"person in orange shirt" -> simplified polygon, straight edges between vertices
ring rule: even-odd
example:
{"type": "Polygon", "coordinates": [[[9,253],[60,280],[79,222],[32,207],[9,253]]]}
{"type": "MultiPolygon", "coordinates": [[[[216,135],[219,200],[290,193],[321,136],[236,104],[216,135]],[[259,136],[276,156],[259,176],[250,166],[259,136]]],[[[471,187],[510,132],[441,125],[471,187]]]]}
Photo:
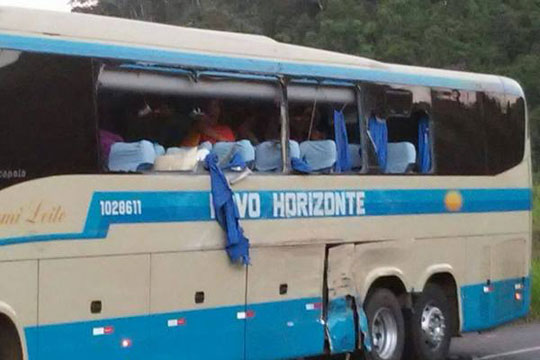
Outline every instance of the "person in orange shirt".
{"type": "Polygon", "coordinates": [[[207,141],[213,144],[220,141],[231,142],[235,142],[235,136],[232,130],[228,125],[220,124],[220,122],[222,111],[222,102],[217,99],[211,99],[203,109],[203,112],[195,112],[194,115],[196,119],[192,129],[190,132],[182,142],[181,146],[196,146],[207,141]]]}

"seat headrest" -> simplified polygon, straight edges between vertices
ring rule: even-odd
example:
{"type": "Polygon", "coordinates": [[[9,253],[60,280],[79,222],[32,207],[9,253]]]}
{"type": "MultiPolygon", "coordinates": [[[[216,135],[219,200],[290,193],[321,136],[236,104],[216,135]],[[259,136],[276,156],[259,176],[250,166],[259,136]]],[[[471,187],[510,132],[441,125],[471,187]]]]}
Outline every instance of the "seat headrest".
{"type": "Polygon", "coordinates": [[[305,141],[300,144],[300,148],[301,158],[315,171],[320,171],[332,169],[337,159],[337,152],[336,143],[332,140],[319,140],[315,141],[305,141]]]}
{"type": "Polygon", "coordinates": [[[142,141],[129,143],[121,142],[114,143],[111,147],[108,162],[108,167],[110,171],[134,172],[139,170],[141,165],[150,164],[154,164],[156,156],[156,150],[153,143],[143,139],[142,141]]]}
{"type": "MultiPolygon", "coordinates": [[[[279,141],[265,141],[255,147],[255,170],[265,172],[280,170],[282,165],[281,146],[279,141]]],[[[300,158],[300,150],[298,142],[289,139],[289,156],[292,158],[300,158]]]]}
{"type": "Polygon", "coordinates": [[[410,164],[416,164],[416,151],[415,147],[412,143],[408,142],[401,142],[397,143],[388,143],[387,152],[387,160],[386,173],[405,173],[408,169],[410,164]]]}
{"type": "Polygon", "coordinates": [[[255,150],[253,146],[249,140],[241,140],[234,142],[217,142],[213,147],[213,152],[218,155],[219,163],[226,162],[232,158],[237,153],[246,164],[252,163],[255,159],[255,150]]]}

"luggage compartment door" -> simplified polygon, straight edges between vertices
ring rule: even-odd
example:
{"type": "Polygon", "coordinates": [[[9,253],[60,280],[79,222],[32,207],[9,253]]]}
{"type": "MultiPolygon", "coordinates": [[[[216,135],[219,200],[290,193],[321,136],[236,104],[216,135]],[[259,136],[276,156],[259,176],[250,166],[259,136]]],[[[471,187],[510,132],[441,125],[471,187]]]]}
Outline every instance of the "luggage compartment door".
{"type": "Polygon", "coordinates": [[[246,278],[246,266],[232,264],[224,250],[158,254],[152,255],[151,278],[151,302],[152,360],[185,359],[223,359],[238,360],[244,358],[245,322],[243,316],[245,312],[246,278]]]}
{"type": "Polygon", "coordinates": [[[79,359],[83,360],[104,359],[147,359],[149,353],[148,342],[149,328],[148,324],[150,255],[119,256],[44,260],[39,262],[39,315],[38,342],[39,354],[38,358],[64,360],[79,359]]]}
{"type": "Polygon", "coordinates": [[[254,360],[301,357],[323,353],[324,349],[323,301],[323,281],[325,246],[307,246],[255,248],[251,250],[251,264],[248,268],[247,306],[245,314],[246,332],[246,359],[254,360]]]}

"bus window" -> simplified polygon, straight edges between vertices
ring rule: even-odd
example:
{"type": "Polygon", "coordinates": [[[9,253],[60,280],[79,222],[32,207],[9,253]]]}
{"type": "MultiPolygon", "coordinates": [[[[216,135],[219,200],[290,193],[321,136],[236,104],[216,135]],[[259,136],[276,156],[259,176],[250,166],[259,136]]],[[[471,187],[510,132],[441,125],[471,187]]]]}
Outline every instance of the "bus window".
{"type": "Polygon", "coordinates": [[[2,125],[0,129],[0,188],[31,179],[55,175],[95,173],[98,169],[95,115],[93,93],[92,63],[90,59],[53,55],[30,53],[17,53],[1,50],[0,55],[0,83],[0,102],[2,125]]]}
{"type": "Polygon", "coordinates": [[[297,91],[300,87],[290,92],[289,101],[289,119],[291,150],[291,157],[297,156],[305,164],[312,174],[332,174],[358,172],[362,170],[362,163],[359,119],[358,115],[354,90],[349,87],[340,88],[336,87],[310,87],[304,86],[305,93],[310,93],[312,99],[304,95],[302,99],[297,91]],[[298,154],[293,153],[296,146],[298,150],[298,154]]]}
{"type": "Polygon", "coordinates": [[[431,99],[429,89],[418,87],[390,87],[386,85],[369,84],[364,87],[365,91],[364,99],[365,115],[370,149],[373,154],[370,159],[370,172],[374,173],[397,174],[426,174],[432,171],[432,156],[430,128],[431,128],[430,107],[431,99]]]}
{"type": "MultiPolygon", "coordinates": [[[[223,80],[214,81],[201,79],[196,83],[178,83],[178,77],[150,76],[145,71],[143,76],[148,81],[146,89],[134,81],[121,83],[122,77],[112,79],[110,74],[105,76],[99,96],[100,130],[103,167],[108,171],[119,172],[158,171],[182,171],[195,172],[204,171],[203,161],[208,153],[215,152],[218,156],[220,165],[223,169],[248,167],[258,172],[272,172],[281,170],[282,164],[279,137],[280,131],[279,108],[273,97],[251,97],[241,93],[244,89],[239,86],[246,82],[229,82],[230,88],[228,93],[221,88],[223,80]],[[175,86],[168,86],[166,81],[173,81],[175,86]]],[[[261,84],[262,90],[268,90],[267,84],[261,84]]],[[[116,74],[128,74],[125,70],[116,74]]]]}
{"type": "Polygon", "coordinates": [[[525,116],[524,103],[523,99],[513,96],[488,93],[483,95],[483,109],[486,127],[487,143],[487,158],[489,174],[497,174],[507,170],[521,162],[524,152],[525,116]]]}
{"type": "Polygon", "coordinates": [[[434,138],[435,160],[437,167],[437,174],[444,175],[479,175],[486,174],[485,129],[480,110],[479,100],[475,92],[452,90],[433,90],[433,113],[435,126],[434,131],[434,138]]]}

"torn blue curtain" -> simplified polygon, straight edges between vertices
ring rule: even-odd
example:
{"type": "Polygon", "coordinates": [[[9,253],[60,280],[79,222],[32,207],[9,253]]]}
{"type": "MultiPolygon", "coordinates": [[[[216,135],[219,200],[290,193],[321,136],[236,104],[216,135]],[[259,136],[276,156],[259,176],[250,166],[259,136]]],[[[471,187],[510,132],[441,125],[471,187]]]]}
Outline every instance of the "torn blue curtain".
{"type": "Polygon", "coordinates": [[[431,169],[431,150],[429,132],[429,116],[424,116],[419,120],[418,133],[419,155],[418,159],[418,163],[421,173],[428,173],[431,169]]]}
{"type": "Polygon", "coordinates": [[[226,233],[226,239],[227,241],[226,250],[232,262],[239,262],[243,264],[249,264],[249,241],[244,235],[243,230],[239,223],[239,214],[234,200],[233,193],[224,174],[218,165],[218,156],[214,153],[210,153],[205,160],[208,168],[210,172],[212,200],[215,212],[216,219],[222,228],[226,233]]]}
{"type": "Polygon", "coordinates": [[[337,160],[335,166],[335,171],[338,173],[350,171],[352,167],[349,153],[348,144],[348,139],[346,126],[345,119],[343,112],[341,111],[334,110],[334,127],[335,137],[337,152],[337,160]]]}
{"type": "Polygon", "coordinates": [[[312,167],[303,160],[298,157],[291,157],[291,165],[292,169],[300,173],[305,174],[309,174],[313,172],[313,171],[312,167]]]}
{"type": "Polygon", "coordinates": [[[240,171],[244,170],[247,166],[241,154],[237,152],[238,153],[234,153],[228,164],[225,164],[222,168],[225,170],[236,170],[240,171]]]}
{"type": "Polygon", "coordinates": [[[379,168],[384,172],[386,169],[387,157],[388,135],[387,125],[385,120],[372,116],[369,120],[368,130],[371,138],[376,149],[376,153],[378,160],[379,168]]]}

